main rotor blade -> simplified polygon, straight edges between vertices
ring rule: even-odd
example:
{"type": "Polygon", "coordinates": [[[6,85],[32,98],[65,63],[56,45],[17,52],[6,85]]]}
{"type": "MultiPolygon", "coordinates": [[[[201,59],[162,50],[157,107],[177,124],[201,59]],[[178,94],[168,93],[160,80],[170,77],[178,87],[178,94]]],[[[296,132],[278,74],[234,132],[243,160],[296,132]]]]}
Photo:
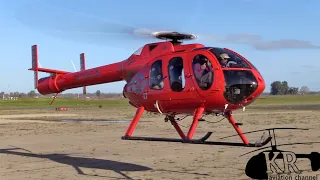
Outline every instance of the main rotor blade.
{"type": "Polygon", "coordinates": [[[129,43],[146,43],[154,41],[154,38],[152,32],[156,31],[146,28],[138,28],[134,26],[107,19],[103,19],[86,14],[56,7],[39,2],[37,5],[30,3],[17,11],[15,16],[17,20],[27,27],[34,29],[42,33],[56,37],[67,39],[74,41],[86,42],[98,44],[105,44],[121,46],[129,43]]]}

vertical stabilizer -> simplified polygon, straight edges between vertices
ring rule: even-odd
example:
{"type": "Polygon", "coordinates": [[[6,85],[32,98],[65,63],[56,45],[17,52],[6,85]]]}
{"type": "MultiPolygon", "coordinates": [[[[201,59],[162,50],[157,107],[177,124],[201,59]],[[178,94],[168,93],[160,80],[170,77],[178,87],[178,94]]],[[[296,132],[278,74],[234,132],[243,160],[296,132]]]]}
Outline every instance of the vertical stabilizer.
{"type": "Polygon", "coordinates": [[[32,48],[32,68],[34,72],[34,88],[36,89],[38,86],[38,49],[37,45],[33,45],[32,48]]]}
{"type": "MultiPolygon", "coordinates": [[[[82,53],[80,55],[80,71],[86,70],[85,55],[86,54],[82,53]]],[[[83,89],[83,94],[86,94],[86,86],[84,86],[83,89]]]]}

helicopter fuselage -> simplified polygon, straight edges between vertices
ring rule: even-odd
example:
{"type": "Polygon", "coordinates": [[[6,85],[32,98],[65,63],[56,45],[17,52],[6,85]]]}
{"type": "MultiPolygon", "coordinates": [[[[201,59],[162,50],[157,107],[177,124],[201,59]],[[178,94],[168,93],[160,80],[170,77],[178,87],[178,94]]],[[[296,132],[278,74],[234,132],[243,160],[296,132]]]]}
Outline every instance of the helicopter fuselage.
{"type": "Polygon", "coordinates": [[[136,107],[144,106],[145,110],[152,112],[167,114],[193,114],[195,108],[201,106],[205,107],[204,113],[219,113],[228,110],[235,110],[243,107],[253,102],[265,89],[265,84],[263,79],[259,72],[250,62],[240,55],[226,48],[210,47],[206,47],[201,44],[174,44],[171,42],[160,42],[147,44],[136,51],[127,59],[119,62],[77,72],[59,72],[48,77],[43,78],[36,82],[39,93],[44,94],[59,93],[69,89],[99,84],[121,81],[123,80],[127,82],[123,90],[123,95],[129,99],[129,103],[136,107]],[[228,54],[229,58],[227,62],[231,64],[224,67],[220,56],[228,54]],[[204,70],[198,69],[205,58],[209,63],[205,66],[202,66],[204,70]],[[200,72],[203,74],[196,73],[196,71],[200,72]]]}
{"type": "MultiPolygon", "coordinates": [[[[139,67],[132,77],[126,79],[127,83],[124,88],[123,92],[124,96],[130,100],[130,104],[136,107],[143,106],[147,111],[168,114],[193,114],[196,108],[203,105],[206,113],[219,113],[228,110],[236,110],[252,103],[265,89],[265,84],[263,78],[255,67],[247,60],[238,54],[228,49],[209,47],[205,47],[200,44],[173,45],[169,42],[163,42],[158,44],[154,49],[155,52],[150,51],[147,63],[134,67],[139,67]],[[195,65],[199,59],[204,57],[209,60],[212,66],[211,70],[212,78],[211,82],[207,82],[207,87],[202,87],[195,74],[195,65]],[[230,57],[230,61],[234,61],[233,66],[226,67],[222,67],[219,58],[222,53],[227,53],[230,57]],[[159,82],[160,86],[154,86],[159,82]]],[[[128,65],[130,62],[137,63],[143,61],[137,54],[127,60],[128,65]]],[[[142,54],[149,49],[156,44],[151,44],[144,47],[141,53],[142,54]]]]}

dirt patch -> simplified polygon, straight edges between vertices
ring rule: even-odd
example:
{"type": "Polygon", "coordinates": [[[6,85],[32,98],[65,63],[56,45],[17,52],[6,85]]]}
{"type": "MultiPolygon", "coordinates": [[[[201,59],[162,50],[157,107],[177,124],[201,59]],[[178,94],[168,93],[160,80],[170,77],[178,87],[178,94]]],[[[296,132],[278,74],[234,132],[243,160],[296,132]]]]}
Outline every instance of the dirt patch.
{"type": "MultiPolygon", "coordinates": [[[[123,109],[102,109],[93,110],[72,110],[65,112],[56,113],[49,110],[40,114],[32,114],[28,113],[17,115],[0,115],[0,178],[13,180],[18,179],[121,179],[211,179],[249,179],[244,172],[246,163],[255,153],[240,157],[238,156],[255,149],[249,148],[200,145],[164,142],[130,141],[121,140],[129,124],[125,123],[107,123],[97,121],[102,119],[113,120],[131,120],[135,112],[134,108],[123,109]],[[71,118],[78,119],[96,120],[97,122],[76,123],[53,121],[71,118]]],[[[243,132],[273,127],[292,127],[313,128],[308,131],[279,131],[277,135],[279,144],[284,143],[311,141],[320,141],[320,112],[304,111],[279,111],[275,112],[250,110],[245,112],[239,111],[234,113],[235,118],[244,125],[242,126],[243,132]]],[[[179,137],[170,123],[165,123],[162,116],[144,114],[141,120],[146,122],[139,123],[133,135],[177,138],[179,137]]],[[[226,119],[218,123],[209,123],[218,121],[222,117],[208,116],[204,122],[200,122],[196,131],[195,138],[199,138],[209,131],[213,131],[213,136],[208,140],[217,140],[221,137],[236,134],[234,130],[226,119]]],[[[297,153],[309,153],[320,149],[320,144],[296,145],[284,146],[278,149],[293,151],[297,153]]],[[[299,160],[299,167],[304,170],[311,169],[309,159],[299,160]]],[[[189,117],[178,123],[185,126],[182,131],[186,132],[193,118],[189,117]]],[[[261,133],[247,135],[252,142],[260,139],[261,133]]],[[[237,136],[222,140],[226,141],[241,142],[237,136]]],[[[305,172],[305,175],[314,175],[314,172],[305,172]]]]}

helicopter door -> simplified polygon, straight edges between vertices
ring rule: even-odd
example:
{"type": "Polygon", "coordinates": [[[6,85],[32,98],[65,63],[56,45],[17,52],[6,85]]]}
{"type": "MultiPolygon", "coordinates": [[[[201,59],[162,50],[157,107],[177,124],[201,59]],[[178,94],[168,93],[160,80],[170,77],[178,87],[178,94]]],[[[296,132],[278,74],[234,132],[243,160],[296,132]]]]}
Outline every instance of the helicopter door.
{"type": "Polygon", "coordinates": [[[171,57],[168,61],[167,69],[168,75],[167,82],[168,82],[170,97],[172,99],[185,99],[186,97],[191,98],[195,96],[192,96],[192,91],[190,91],[190,82],[189,84],[185,75],[188,72],[185,65],[182,57],[177,56],[175,57],[171,57]]]}
{"type": "Polygon", "coordinates": [[[168,73],[170,89],[174,92],[182,92],[185,87],[185,79],[184,74],[183,59],[180,57],[175,57],[171,59],[170,59],[168,63],[168,73]]]}
{"type": "Polygon", "coordinates": [[[206,96],[215,92],[216,91],[211,90],[212,85],[213,87],[214,77],[214,67],[212,63],[215,61],[209,59],[209,56],[207,56],[203,54],[195,54],[195,55],[192,61],[192,66],[193,78],[194,84],[197,90],[201,96],[206,96]]]}

